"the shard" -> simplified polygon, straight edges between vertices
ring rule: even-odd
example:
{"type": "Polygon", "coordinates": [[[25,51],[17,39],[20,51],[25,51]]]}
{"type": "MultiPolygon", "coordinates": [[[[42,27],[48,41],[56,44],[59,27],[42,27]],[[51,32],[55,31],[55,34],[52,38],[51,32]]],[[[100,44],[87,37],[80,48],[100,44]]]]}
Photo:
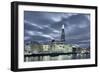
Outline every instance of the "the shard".
{"type": "Polygon", "coordinates": [[[64,29],[64,25],[63,23],[61,30],[61,42],[63,42],[64,44],[65,40],[65,33],[64,29]]]}

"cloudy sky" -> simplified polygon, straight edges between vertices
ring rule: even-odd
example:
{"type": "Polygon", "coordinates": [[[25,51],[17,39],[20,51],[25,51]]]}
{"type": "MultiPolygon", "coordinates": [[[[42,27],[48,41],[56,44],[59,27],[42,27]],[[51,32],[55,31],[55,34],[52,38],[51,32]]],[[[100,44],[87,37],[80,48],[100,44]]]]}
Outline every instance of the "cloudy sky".
{"type": "Polygon", "coordinates": [[[53,39],[58,40],[60,40],[61,34],[61,27],[64,23],[65,27],[65,35],[66,43],[71,44],[76,44],[80,46],[81,47],[89,47],[90,43],[90,15],[88,14],[71,13],[67,13],[55,12],[45,12],[29,11],[24,11],[24,41],[35,40],[33,41],[38,41],[44,43],[42,42],[47,42],[53,39]]]}

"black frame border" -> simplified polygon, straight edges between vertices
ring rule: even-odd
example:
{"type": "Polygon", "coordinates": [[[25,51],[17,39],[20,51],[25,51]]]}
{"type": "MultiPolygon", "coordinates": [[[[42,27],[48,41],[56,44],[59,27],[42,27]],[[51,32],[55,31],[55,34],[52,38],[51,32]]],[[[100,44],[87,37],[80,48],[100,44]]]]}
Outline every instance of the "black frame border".
{"type": "Polygon", "coordinates": [[[98,31],[97,33],[97,21],[98,23],[97,18],[98,14],[97,16],[98,9],[97,6],[89,6],[79,5],[75,5],[61,4],[42,3],[31,2],[27,2],[13,1],[15,2],[11,2],[11,71],[17,72],[20,71],[31,71],[35,70],[33,71],[38,70],[43,70],[58,69],[72,68],[76,68],[89,67],[96,67],[98,63],[97,62],[97,48],[98,44],[97,46],[98,42],[97,44],[97,37],[98,39],[97,35],[98,31]],[[65,66],[60,66],[46,67],[32,68],[20,68],[22,69],[18,68],[18,6],[20,5],[30,5],[43,6],[58,7],[63,7],[67,8],[65,7],[73,8],[77,8],[90,9],[94,9],[95,11],[95,64],[89,64],[83,65],[79,65],[65,66]]]}

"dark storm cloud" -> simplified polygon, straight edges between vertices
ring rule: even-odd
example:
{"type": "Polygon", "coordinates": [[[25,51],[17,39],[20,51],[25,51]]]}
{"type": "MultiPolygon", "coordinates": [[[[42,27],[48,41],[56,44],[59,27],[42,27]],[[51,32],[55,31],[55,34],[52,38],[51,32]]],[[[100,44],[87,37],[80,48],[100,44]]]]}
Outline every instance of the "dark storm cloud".
{"type": "Polygon", "coordinates": [[[49,41],[53,39],[58,40],[60,40],[61,34],[61,27],[63,23],[65,25],[66,43],[71,44],[77,44],[81,46],[82,47],[89,47],[90,41],[89,42],[90,38],[90,17],[89,19],[90,15],[89,14],[85,14],[69,13],[62,13],[46,12],[39,12],[25,11],[24,14],[24,36],[25,36],[24,40],[29,40],[34,39],[32,40],[44,42],[45,41],[49,41]]]}

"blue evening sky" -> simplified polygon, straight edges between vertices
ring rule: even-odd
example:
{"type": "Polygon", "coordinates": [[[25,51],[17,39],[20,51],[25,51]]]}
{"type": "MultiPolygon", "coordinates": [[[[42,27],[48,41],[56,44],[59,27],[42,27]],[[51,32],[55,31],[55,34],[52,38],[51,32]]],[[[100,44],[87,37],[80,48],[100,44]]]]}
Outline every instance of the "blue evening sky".
{"type": "Polygon", "coordinates": [[[55,12],[46,12],[30,11],[24,11],[24,40],[25,42],[30,40],[37,41],[42,43],[50,41],[53,39],[58,40],[60,40],[61,34],[61,27],[63,23],[65,26],[65,35],[66,43],[69,44],[76,44],[80,46],[81,47],[89,47],[90,45],[90,15],[88,14],[71,13],[67,13],[55,12]]]}

